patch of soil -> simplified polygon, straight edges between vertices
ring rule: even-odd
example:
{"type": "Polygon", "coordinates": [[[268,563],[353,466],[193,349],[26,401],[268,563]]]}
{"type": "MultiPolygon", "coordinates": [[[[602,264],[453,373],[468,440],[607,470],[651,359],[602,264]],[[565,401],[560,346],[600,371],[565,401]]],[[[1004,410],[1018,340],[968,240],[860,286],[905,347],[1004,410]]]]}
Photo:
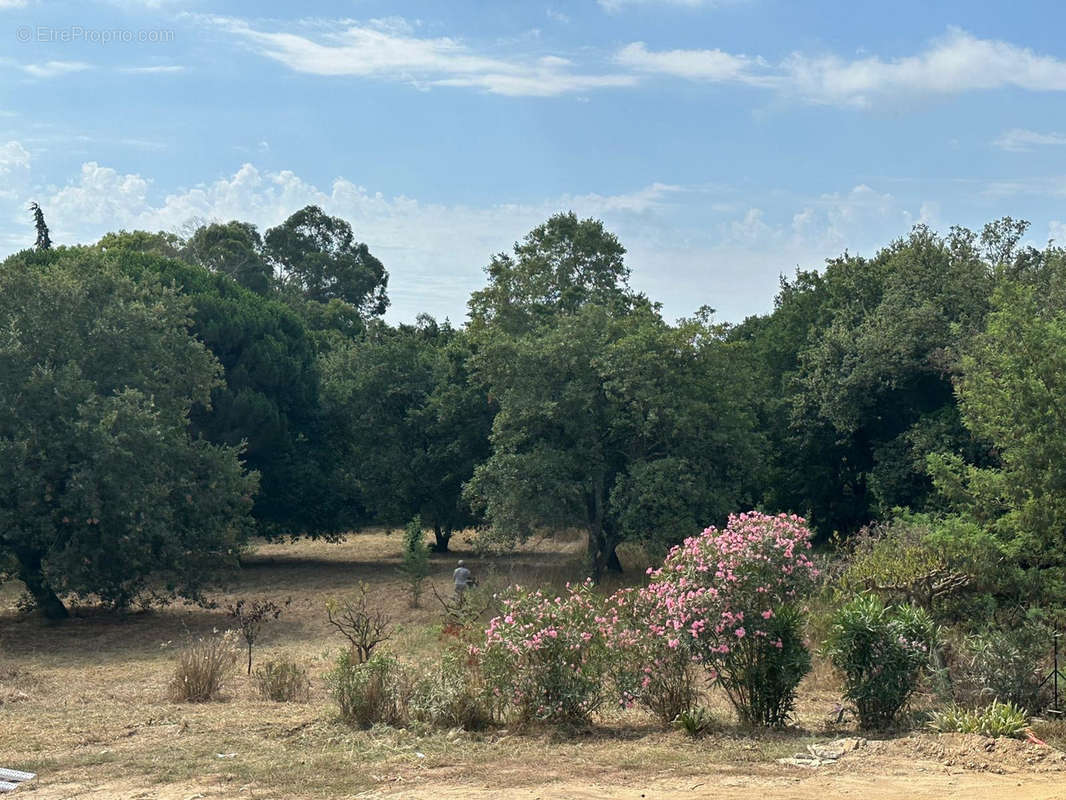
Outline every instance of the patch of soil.
{"type": "MultiPolygon", "coordinates": [[[[966,770],[1004,774],[1066,771],[1066,753],[1045,745],[1040,745],[1017,739],[1002,737],[995,738],[972,734],[914,734],[898,739],[868,743],[868,752],[872,755],[933,760],[947,767],[954,767],[966,770]]],[[[862,756],[861,751],[855,755],[862,756]]]]}

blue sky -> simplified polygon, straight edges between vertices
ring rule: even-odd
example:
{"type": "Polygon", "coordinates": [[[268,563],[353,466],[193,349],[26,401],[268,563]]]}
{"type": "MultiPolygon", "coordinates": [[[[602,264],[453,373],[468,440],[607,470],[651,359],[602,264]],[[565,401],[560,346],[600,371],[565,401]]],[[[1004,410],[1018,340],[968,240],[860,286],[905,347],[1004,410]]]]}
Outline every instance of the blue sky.
{"type": "Polygon", "coordinates": [[[0,255],[32,242],[28,202],[43,205],[57,243],[87,242],[117,228],[185,231],[198,222],[237,218],[268,227],[309,202],[346,218],[390,270],[391,320],[411,320],[420,310],[461,321],[469,292],[481,285],[487,260],[552,213],[566,209],[602,218],[627,246],[634,282],[676,318],[709,304],[727,321],[770,310],[779,275],[848,251],[868,254],[922,222],[944,231],[953,223],[974,227],[1003,214],[1030,219],[1032,243],[1066,239],[1066,9],[1061,2],[797,2],[793,0],[629,0],[389,2],[362,0],[296,3],[195,0],[0,0],[0,255]]]}

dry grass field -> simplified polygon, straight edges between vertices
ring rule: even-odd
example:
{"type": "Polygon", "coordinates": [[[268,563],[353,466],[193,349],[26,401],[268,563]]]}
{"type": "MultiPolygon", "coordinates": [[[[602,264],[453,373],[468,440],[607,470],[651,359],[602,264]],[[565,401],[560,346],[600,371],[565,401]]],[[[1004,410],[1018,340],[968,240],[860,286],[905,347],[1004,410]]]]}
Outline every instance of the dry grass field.
{"type": "MultiPolygon", "coordinates": [[[[735,727],[725,704],[711,703],[721,723],[711,736],[693,741],[636,710],[602,716],[593,729],[569,732],[492,730],[481,733],[379,729],[356,732],[337,721],[321,677],[344,640],[327,625],[324,607],[328,597],[345,595],[365,580],[374,598],[389,610],[396,627],[388,649],[413,662],[431,663],[440,649],[440,608],[429,591],[421,609],[412,609],[398,573],[401,534],[378,532],[352,536],[342,543],[259,544],[225,594],[214,598],[221,604],[243,597],[293,598],[280,620],[267,624],[255,661],[286,653],[305,663],[312,676],[311,701],[302,704],[261,701],[250,680],[241,673],[227,686],[225,701],[195,705],[169,702],[167,692],[177,649],[186,639],[228,627],[225,611],[180,604],[123,618],[86,610],[58,627],[16,614],[17,585],[0,589],[0,766],[38,772],[38,780],[17,790],[16,798],[154,798],[184,800],[203,798],[493,797],[542,798],[827,798],[1066,798],[1066,771],[1058,751],[1014,742],[988,744],[974,738],[912,734],[870,745],[832,765],[811,770],[777,764],[775,759],[853,731],[829,723],[838,696],[832,677],[822,665],[805,680],[795,730],[753,736],[735,727]]],[[[559,584],[578,576],[582,542],[552,539],[499,558],[479,558],[460,540],[453,555],[433,558],[433,585],[446,592],[456,557],[466,557],[483,583],[559,584]]]]}

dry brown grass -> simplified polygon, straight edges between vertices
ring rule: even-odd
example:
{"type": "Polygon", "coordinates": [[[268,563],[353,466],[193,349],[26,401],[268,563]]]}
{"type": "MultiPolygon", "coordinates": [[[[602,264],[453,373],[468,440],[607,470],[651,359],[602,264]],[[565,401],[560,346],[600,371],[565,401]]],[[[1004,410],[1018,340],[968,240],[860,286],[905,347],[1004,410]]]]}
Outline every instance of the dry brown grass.
{"type": "MultiPolygon", "coordinates": [[[[86,612],[57,627],[15,615],[16,585],[0,588],[0,765],[40,773],[34,797],[176,797],[203,796],[320,798],[438,786],[453,794],[458,787],[492,786],[505,796],[509,787],[558,784],[577,779],[616,785],[714,775],[716,780],[752,780],[784,774],[772,760],[836,731],[827,726],[838,695],[823,672],[804,682],[795,731],[751,737],[731,724],[732,715],[722,698],[711,698],[710,707],[721,723],[711,736],[693,742],[677,731],[662,731],[651,717],[635,710],[605,715],[594,729],[579,732],[490,730],[482,734],[391,730],[353,731],[337,721],[322,678],[335,652],[346,643],[326,621],[325,602],[367,583],[375,600],[388,608],[397,630],[385,648],[409,661],[431,662],[439,652],[439,608],[412,609],[399,573],[401,534],[377,532],[352,536],[342,543],[259,544],[213,610],[182,604],[126,617],[86,612]],[[309,703],[278,703],[261,699],[253,678],[239,674],[228,683],[225,702],[186,704],[170,702],[167,691],[178,649],[186,640],[228,627],[223,604],[251,596],[294,600],[280,620],[265,628],[256,663],[284,655],[296,659],[312,676],[309,703]]],[[[574,537],[539,542],[500,557],[481,559],[457,536],[455,554],[432,557],[431,581],[446,594],[455,560],[464,557],[484,584],[562,585],[579,577],[583,543],[574,537]]],[[[641,554],[625,554],[636,567],[641,554]]]]}

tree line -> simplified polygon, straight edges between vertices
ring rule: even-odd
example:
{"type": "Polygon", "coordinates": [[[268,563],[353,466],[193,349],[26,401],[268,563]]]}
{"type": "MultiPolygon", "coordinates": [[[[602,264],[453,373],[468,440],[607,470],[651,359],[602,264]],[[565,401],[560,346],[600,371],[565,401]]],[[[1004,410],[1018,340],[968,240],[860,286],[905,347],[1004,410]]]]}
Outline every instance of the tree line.
{"type": "Polygon", "coordinates": [[[822,541],[844,538],[873,522],[913,513],[991,545],[1019,576],[1015,586],[1046,595],[1060,590],[1066,520],[1066,251],[1022,245],[1027,223],[1005,218],[974,232],[956,227],[943,236],[921,225],[868,258],[847,253],[782,280],[772,311],[734,324],[716,322],[709,307],[672,323],[658,304],[630,286],[624,246],[599,222],[569,213],[553,216],[487,265],[485,286],[471,294],[464,326],[421,315],[413,324],[386,324],[388,272],[346,222],[311,205],[265,233],[241,221],[203,225],[190,236],[119,230],[91,246],[53,247],[41,209],[33,206],[38,243],[0,264],[0,497],[0,577],[18,577],[47,616],[64,616],[63,595],[91,595],[116,606],[177,595],[195,598],[234,563],[249,536],[334,538],[369,524],[401,525],[417,515],[434,531],[434,548],[446,552],[453,532],[476,525],[486,541],[505,547],[542,530],[587,530],[589,574],[620,568],[618,544],[636,541],[655,554],[742,508],[804,513],[822,541]]]}

